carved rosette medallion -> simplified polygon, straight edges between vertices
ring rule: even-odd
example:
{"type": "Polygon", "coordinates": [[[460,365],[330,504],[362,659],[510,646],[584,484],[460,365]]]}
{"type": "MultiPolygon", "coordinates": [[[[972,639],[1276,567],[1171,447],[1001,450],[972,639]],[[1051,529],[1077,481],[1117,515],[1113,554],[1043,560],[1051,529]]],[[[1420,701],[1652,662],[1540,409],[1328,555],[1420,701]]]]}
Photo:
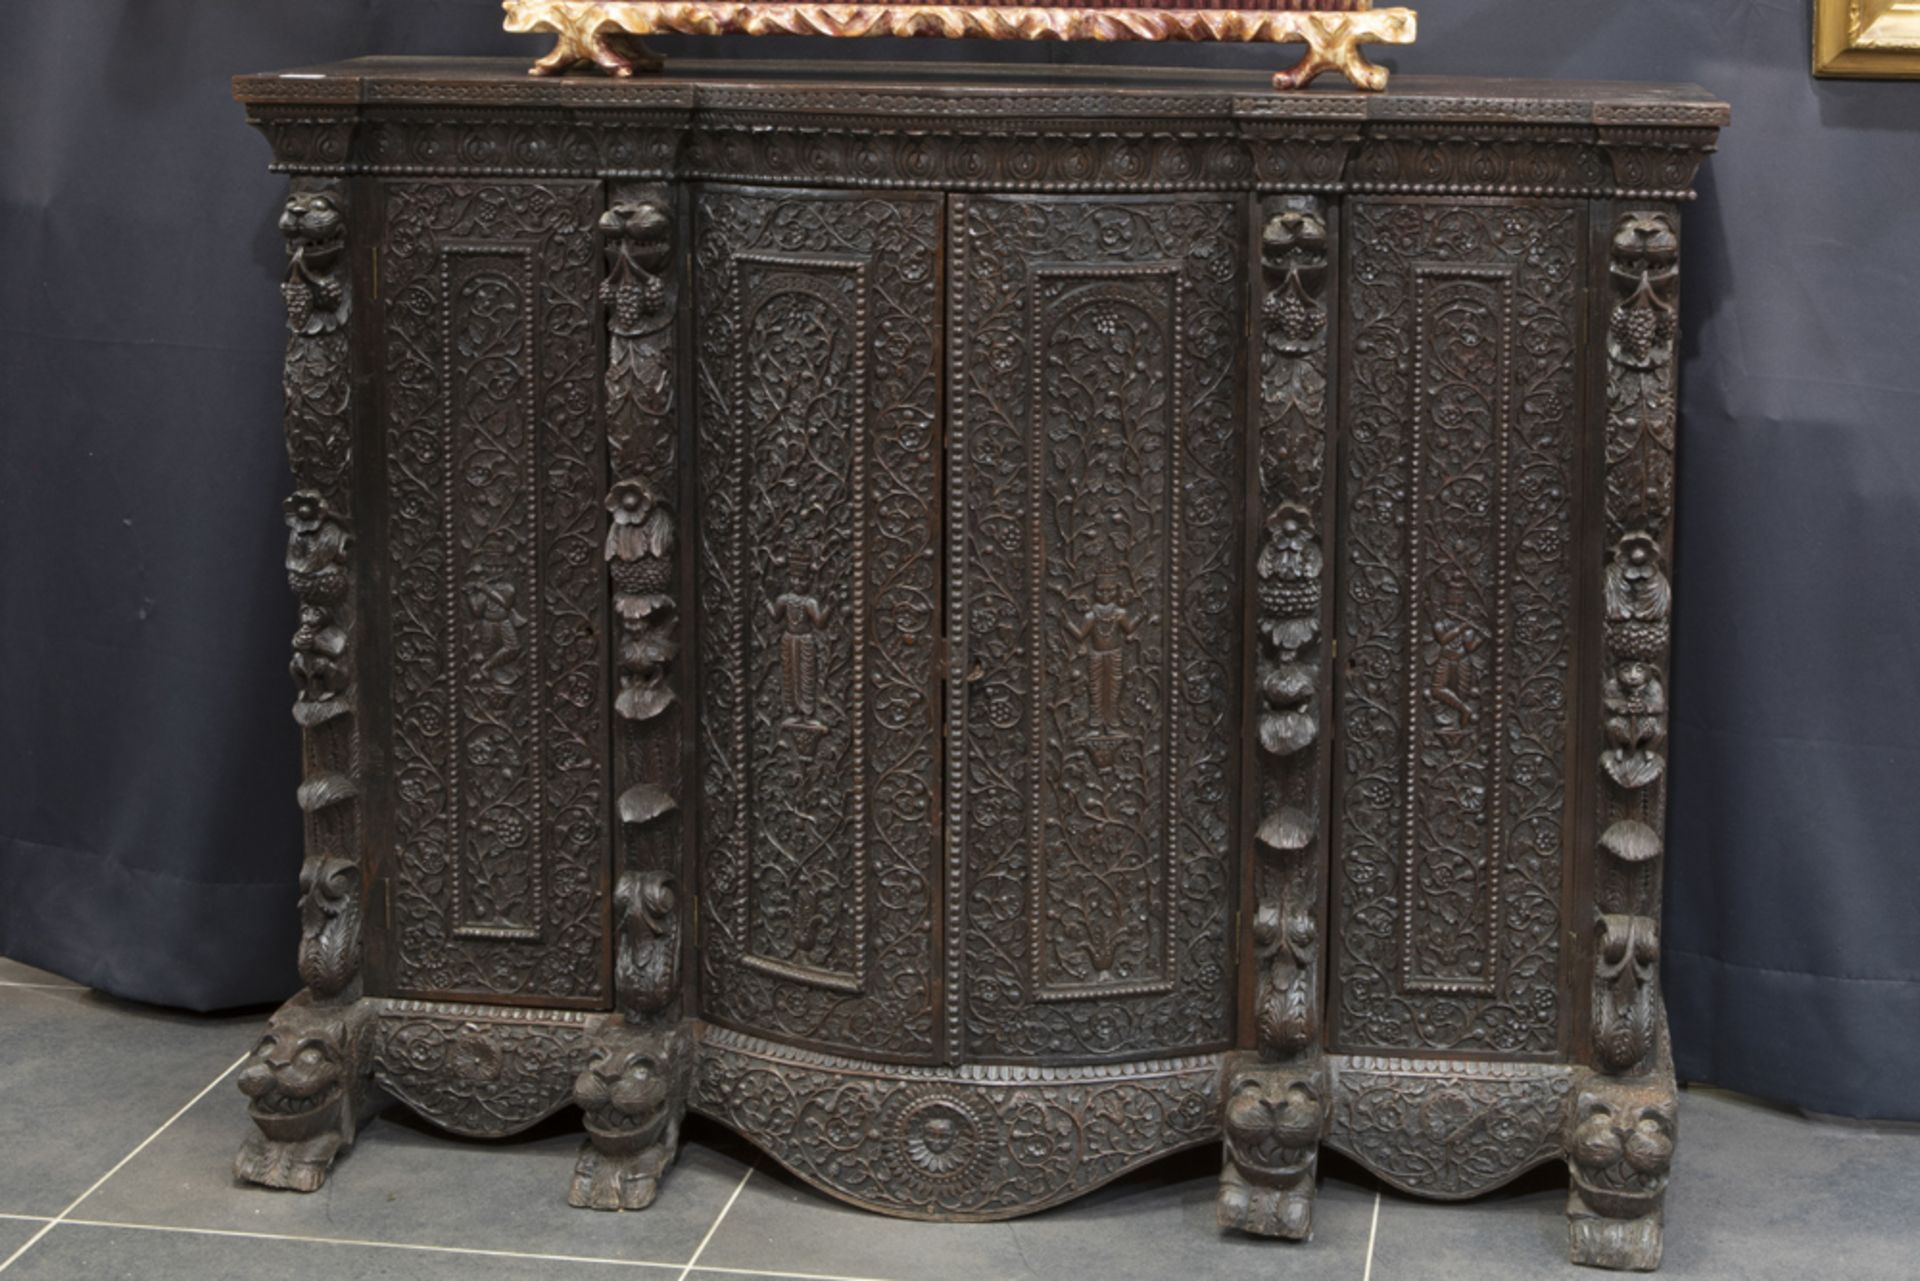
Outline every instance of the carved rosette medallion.
{"type": "Polygon", "coordinates": [[[880,1130],[890,1141],[885,1167],[913,1199],[936,1202],[948,1187],[963,1188],[983,1175],[982,1167],[1003,1153],[1005,1141],[996,1115],[957,1093],[934,1086],[904,1089],[893,1095],[882,1110],[880,1130]]]}

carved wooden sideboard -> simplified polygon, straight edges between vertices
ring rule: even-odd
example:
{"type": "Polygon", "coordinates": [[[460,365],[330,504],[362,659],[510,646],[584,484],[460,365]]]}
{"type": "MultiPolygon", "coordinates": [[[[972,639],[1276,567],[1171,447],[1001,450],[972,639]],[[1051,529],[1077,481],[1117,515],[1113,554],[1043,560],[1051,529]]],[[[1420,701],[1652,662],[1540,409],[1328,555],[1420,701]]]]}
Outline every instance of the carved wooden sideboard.
{"type": "Polygon", "coordinates": [[[236,84],[294,191],[285,209],[289,571],[301,608],[292,657],[304,754],[303,992],[278,1013],[241,1081],[256,1121],[236,1165],[243,1180],[312,1191],[369,1113],[392,1098],[458,1135],[506,1135],[577,1102],[588,1128],[571,1202],[637,1210],[655,1198],[688,1107],[736,1129],[815,1187],[891,1215],[1000,1219],[1061,1202],[1173,1149],[1225,1140],[1221,1224],[1265,1235],[1308,1236],[1321,1143],[1413,1193],[1462,1199],[1564,1157],[1574,1259],[1617,1268],[1655,1265],[1677,1116],[1658,965],[1680,210],[1727,110],[1691,88],[1398,80],[1391,94],[1272,93],[1260,75],[686,65],[649,80],[528,79],[515,64],[373,60],[236,84]]]}

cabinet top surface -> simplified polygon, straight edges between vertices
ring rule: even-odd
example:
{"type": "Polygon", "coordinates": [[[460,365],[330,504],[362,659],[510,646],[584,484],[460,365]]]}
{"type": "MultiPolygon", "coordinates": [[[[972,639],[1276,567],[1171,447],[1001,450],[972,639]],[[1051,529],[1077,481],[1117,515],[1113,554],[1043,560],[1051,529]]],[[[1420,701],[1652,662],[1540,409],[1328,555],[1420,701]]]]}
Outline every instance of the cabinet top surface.
{"type": "Polygon", "coordinates": [[[1727,124],[1729,107],[1696,85],[1397,76],[1384,94],[1333,88],[1275,93],[1268,71],[917,62],[670,60],[662,73],[622,80],[579,74],[549,79],[532,79],[519,59],[371,58],[235,79],[235,96],[248,106],[541,106],[670,112],[756,112],[886,115],[1220,117],[1249,120],[1443,121],[1498,124],[1566,124],[1709,128],[1727,124]]]}

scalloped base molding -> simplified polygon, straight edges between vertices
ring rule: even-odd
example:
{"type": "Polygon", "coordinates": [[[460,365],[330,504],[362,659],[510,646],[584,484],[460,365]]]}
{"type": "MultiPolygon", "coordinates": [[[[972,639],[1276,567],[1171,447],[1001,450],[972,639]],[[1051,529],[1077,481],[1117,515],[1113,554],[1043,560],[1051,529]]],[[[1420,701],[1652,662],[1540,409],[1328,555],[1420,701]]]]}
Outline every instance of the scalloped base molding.
{"type": "Polygon", "coordinates": [[[813,35],[839,37],[933,37],[1019,40],[1172,41],[1304,43],[1308,48],[1297,64],[1273,76],[1276,90],[1301,89],[1326,72],[1338,72],[1360,90],[1384,90],[1390,73],[1368,61],[1361,48],[1369,43],[1413,44],[1417,33],[1417,12],[1407,8],[1360,9],[1346,12],[1238,9],[1084,8],[1001,4],[981,5],[769,3],[734,0],[505,0],[507,31],[555,35],[557,47],[530,69],[536,75],[559,74],[577,66],[592,66],[620,77],[659,68],[659,60],[634,43],[640,37],[657,34],[813,35]]]}
{"type": "MultiPolygon", "coordinates": [[[[799,1050],[702,1023],[695,1028],[698,1042],[690,1108],[739,1132],[812,1186],[856,1205],[900,1218],[982,1222],[1017,1217],[1068,1201],[1165,1154],[1220,1139],[1221,1053],[1123,1064],[1054,1068],[983,1066],[952,1069],[885,1064],[799,1050]]],[[[1486,1193],[1537,1165],[1565,1158],[1568,1106],[1580,1070],[1571,1066],[1328,1055],[1333,1101],[1326,1142],[1398,1188],[1427,1198],[1462,1199],[1486,1193]]],[[[363,1002],[376,1016],[367,1071],[379,1088],[434,1124],[465,1137],[500,1137],[525,1129],[566,1107],[606,1014],[371,999],[363,1002]]]]}

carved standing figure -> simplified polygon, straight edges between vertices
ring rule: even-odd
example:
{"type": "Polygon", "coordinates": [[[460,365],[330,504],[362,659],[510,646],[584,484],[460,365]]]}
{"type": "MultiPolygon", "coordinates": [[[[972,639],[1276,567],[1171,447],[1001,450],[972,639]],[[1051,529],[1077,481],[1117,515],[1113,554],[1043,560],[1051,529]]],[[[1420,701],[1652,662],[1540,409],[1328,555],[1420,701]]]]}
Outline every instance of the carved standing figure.
{"type": "Polygon", "coordinates": [[[830,608],[813,595],[789,590],[776,597],[770,607],[782,630],[781,641],[782,688],[786,711],[784,727],[818,732],[827,729],[818,714],[819,690],[825,629],[831,616],[830,608]]]}
{"type": "Polygon", "coordinates": [[[1087,658],[1089,719],[1096,732],[1122,728],[1121,708],[1125,671],[1125,647],[1148,617],[1143,613],[1122,603],[1123,587],[1119,574],[1108,571],[1098,576],[1093,600],[1079,619],[1067,618],[1063,623],[1071,636],[1084,646],[1087,658]]]}
{"type": "Polygon", "coordinates": [[[1431,625],[1435,652],[1430,668],[1427,696],[1443,709],[1436,713],[1443,733],[1461,734],[1478,722],[1477,700],[1479,683],[1474,668],[1475,656],[1486,641],[1486,633],[1465,615],[1465,593],[1457,582],[1447,590],[1445,607],[1431,625]]]}
{"type": "Polygon", "coordinates": [[[474,675],[490,677],[503,687],[518,683],[518,663],[523,651],[523,637],[529,621],[517,608],[517,586],[508,578],[489,578],[483,571],[469,580],[466,595],[472,627],[471,671],[474,675]]]}

